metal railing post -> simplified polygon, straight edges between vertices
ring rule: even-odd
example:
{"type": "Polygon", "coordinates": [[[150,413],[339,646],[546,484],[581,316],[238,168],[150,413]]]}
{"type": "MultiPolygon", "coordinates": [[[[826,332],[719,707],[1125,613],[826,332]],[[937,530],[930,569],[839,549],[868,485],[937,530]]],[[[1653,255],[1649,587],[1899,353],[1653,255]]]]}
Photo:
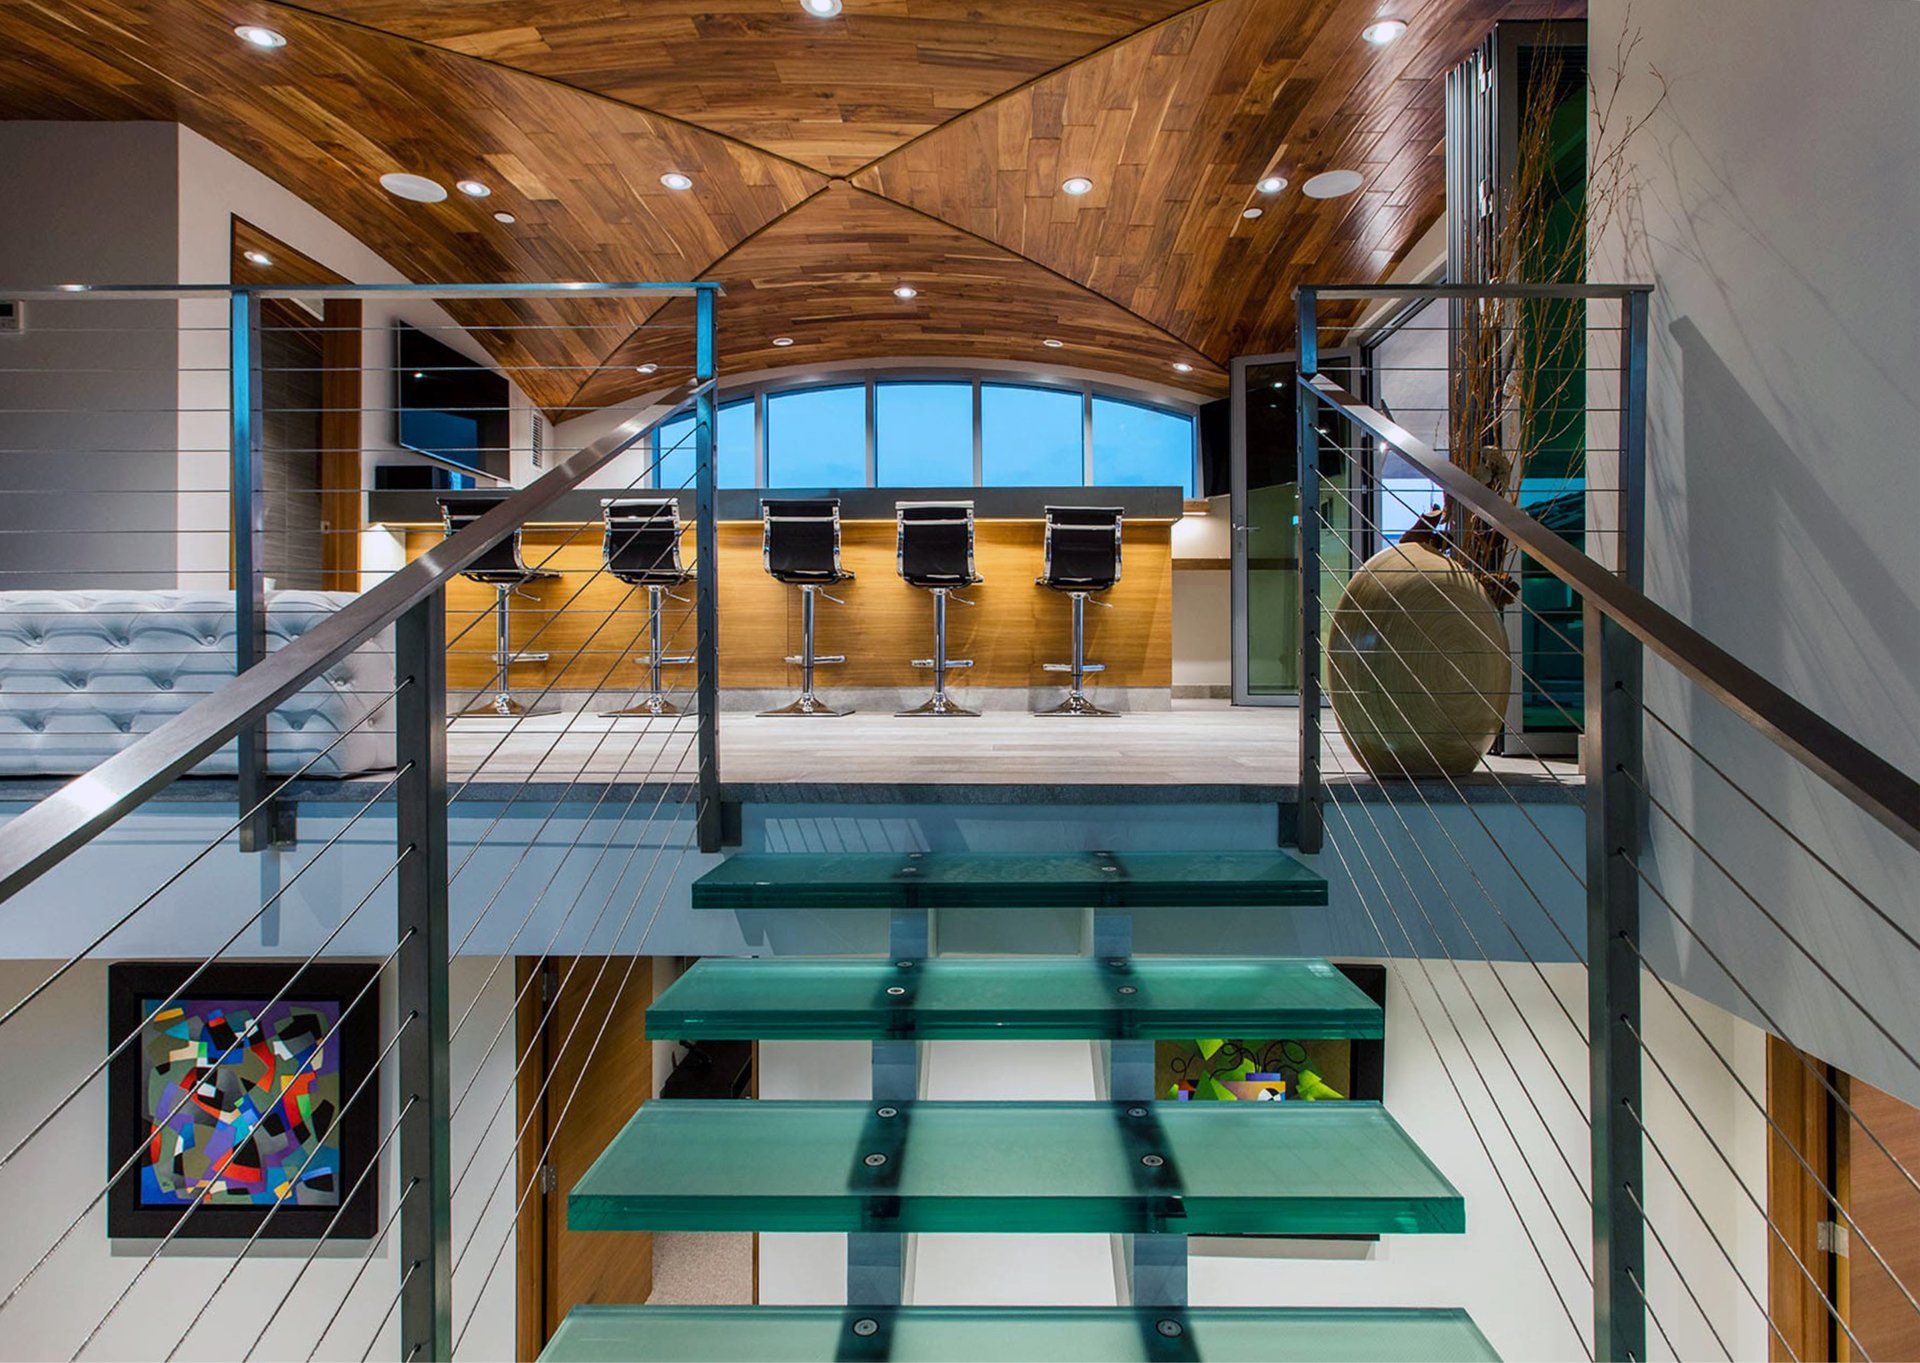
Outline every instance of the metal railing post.
{"type": "MultiPolygon", "coordinates": [[[[1296,845],[1303,852],[1318,852],[1323,845],[1323,814],[1320,772],[1320,666],[1321,642],[1318,435],[1320,403],[1308,384],[1297,383],[1297,462],[1298,512],[1297,542],[1300,613],[1299,664],[1299,798],[1296,845]]],[[[1296,372],[1304,379],[1318,373],[1317,294],[1309,287],[1296,291],[1300,338],[1296,372]]]]}
{"type": "MultiPolygon", "coordinates": [[[[1586,641],[1588,972],[1596,1358],[1619,1360],[1646,1358],[1645,1243],[1642,1127],[1639,862],[1643,823],[1642,644],[1589,601],[1584,610],[1586,641]]],[[[1636,591],[1643,586],[1647,296],[1637,292],[1622,300],[1619,468],[1619,574],[1636,591]]]]}
{"type": "Polygon", "coordinates": [[[718,673],[718,583],[717,504],[714,447],[716,413],[713,388],[716,360],[714,290],[702,287],[696,295],[696,341],[695,382],[700,386],[695,401],[695,514],[697,547],[696,604],[696,654],[698,785],[697,834],[701,851],[719,851],[724,839],[724,821],[719,792],[717,740],[719,696],[718,673]]]}
{"type": "Polygon", "coordinates": [[[399,615],[396,624],[396,805],[398,934],[398,1017],[409,1020],[397,1048],[399,1102],[404,1112],[399,1139],[401,1326],[399,1357],[403,1360],[447,1360],[453,1353],[451,1286],[448,862],[444,589],[437,589],[399,615]]]}
{"type": "MultiPolygon", "coordinates": [[[[234,591],[236,675],[252,668],[265,657],[266,605],[262,572],[264,513],[260,448],[262,406],[259,340],[260,302],[251,290],[236,287],[229,296],[230,504],[231,571],[234,591]]],[[[267,740],[265,716],[240,729],[237,738],[237,801],[243,819],[237,832],[239,848],[247,853],[266,850],[273,845],[273,809],[265,804],[267,740]]]]}

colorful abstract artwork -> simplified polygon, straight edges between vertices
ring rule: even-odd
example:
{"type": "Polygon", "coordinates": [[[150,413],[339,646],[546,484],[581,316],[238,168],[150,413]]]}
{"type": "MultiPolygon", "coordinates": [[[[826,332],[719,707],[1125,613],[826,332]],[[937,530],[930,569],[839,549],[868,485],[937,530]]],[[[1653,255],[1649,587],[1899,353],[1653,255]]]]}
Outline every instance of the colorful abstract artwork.
{"type": "Polygon", "coordinates": [[[1213,1038],[1182,1042],[1160,1042],[1156,1048],[1157,1088],[1162,1098],[1175,1101],[1333,1101],[1352,1096],[1352,1043],[1345,1040],[1241,1040],[1213,1038]]]}
{"type": "Polygon", "coordinates": [[[192,966],[115,966],[109,1007],[115,1040],[134,1039],[116,1058],[109,1116],[115,1169],[131,1164],[115,1181],[109,1209],[109,1234],[145,1235],[179,1226],[178,1235],[225,1236],[265,1226],[265,1235],[352,1235],[373,1210],[374,1180],[365,1177],[365,1140],[377,1119],[377,1085],[363,1085],[375,1005],[366,967],[313,966],[300,973],[281,966],[219,966],[190,981],[192,966]]]}

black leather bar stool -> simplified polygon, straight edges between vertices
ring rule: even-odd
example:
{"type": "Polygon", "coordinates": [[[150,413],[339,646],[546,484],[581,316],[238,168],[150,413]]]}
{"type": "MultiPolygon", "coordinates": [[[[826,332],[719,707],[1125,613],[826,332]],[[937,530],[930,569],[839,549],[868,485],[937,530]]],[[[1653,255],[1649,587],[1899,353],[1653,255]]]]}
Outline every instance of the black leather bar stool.
{"type": "Polygon", "coordinates": [[[650,678],[646,698],[627,708],[603,712],[604,717],[650,717],[679,715],[683,711],[663,694],[662,669],[666,666],[682,666],[696,662],[693,655],[668,655],[663,651],[662,600],[686,601],[671,590],[686,584],[694,575],[681,560],[681,524],[677,499],[608,499],[603,502],[603,552],[607,573],[627,585],[648,590],[648,647],[644,658],[650,678]]]}
{"type": "MultiPolygon", "coordinates": [[[[490,700],[479,701],[461,713],[461,717],[498,717],[515,718],[554,712],[559,707],[551,705],[528,708],[512,696],[509,676],[511,664],[548,661],[547,652],[513,652],[510,640],[510,599],[516,591],[529,599],[537,599],[524,589],[532,582],[557,578],[559,573],[528,567],[521,557],[521,531],[517,528],[471,563],[461,575],[497,590],[495,676],[495,693],[490,700]]],[[[506,494],[474,494],[455,500],[440,498],[445,534],[451,537],[506,500],[506,494]]]]}
{"type": "Polygon", "coordinates": [[[1073,662],[1045,664],[1045,670],[1072,673],[1069,693],[1059,705],[1036,713],[1061,716],[1111,716],[1117,713],[1095,706],[1083,692],[1085,676],[1104,671],[1104,665],[1085,662],[1085,607],[1091,594],[1109,590],[1121,576],[1122,509],[1112,508],[1048,506],[1045,512],[1044,567],[1037,585],[1068,594],[1072,601],[1073,662]]]}
{"type": "Polygon", "coordinates": [[[972,660],[951,660],[946,655],[948,597],[955,590],[981,582],[975,570],[974,510],[972,502],[926,502],[896,504],[898,574],[910,585],[931,591],[934,599],[934,645],[931,659],[914,659],[915,668],[931,668],[934,673],[934,694],[919,706],[899,713],[906,716],[977,716],[979,712],[961,707],[948,698],[945,679],[948,668],[971,668],[972,660]]]}
{"type": "Polygon", "coordinates": [[[845,663],[845,655],[820,656],[815,654],[815,593],[844,605],[822,589],[852,579],[855,575],[841,566],[840,501],[836,498],[806,499],[762,500],[763,560],[767,573],[778,581],[801,588],[802,605],[802,652],[784,660],[802,667],[802,694],[788,705],[762,713],[767,715],[838,716],[852,712],[828,707],[814,695],[814,670],[819,665],[845,663]]]}

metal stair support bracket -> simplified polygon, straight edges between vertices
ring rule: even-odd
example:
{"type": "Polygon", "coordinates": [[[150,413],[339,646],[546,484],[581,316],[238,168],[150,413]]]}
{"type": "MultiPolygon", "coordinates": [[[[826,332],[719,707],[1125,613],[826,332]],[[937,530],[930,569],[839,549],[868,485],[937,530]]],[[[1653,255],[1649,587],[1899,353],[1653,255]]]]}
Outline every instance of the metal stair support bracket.
{"type": "MultiPolygon", "coordinates": [[[[920,1093],[919,1042],[908,1039],[871,1042],[871,1086],[875,1129],[882,1134],[888,1148],[868,1153],[869,1162],[877,1155],[895,1162],[894,1170],[874,1165],[875,1171],[894,1178],[904,1145],[906,1114],[920,1093]]],[[[907,1236],[893,1232],[860,1232],[847,1235],[847,1302],[854,1306],[903,1306],[907,1269],[907,1236]]],[[[897,971],[894,982],[886,986],[889,1005],[907,1011],[913,1007],[914,973],[930,950],[930,910],[905,908],[891,911],[888,949],[897,971]]]]}

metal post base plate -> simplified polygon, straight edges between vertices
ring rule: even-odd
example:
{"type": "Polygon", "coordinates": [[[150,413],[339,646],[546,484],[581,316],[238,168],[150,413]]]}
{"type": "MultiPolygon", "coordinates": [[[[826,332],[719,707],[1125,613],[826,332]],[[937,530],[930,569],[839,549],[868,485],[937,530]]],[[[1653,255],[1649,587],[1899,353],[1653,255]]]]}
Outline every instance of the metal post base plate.
{"type": "Polygon", "coordinates": [[[610,718],[633,717],[665,717],[678,716],[684,713],[682,707],[660,696],[652,696],[631,707],[601,713],[601,717],[610,718]]]}
{"type": "Polygon", "coordinates": [[[839,717],[855,713],[850,709],[835,709],[813,695],[803,695],[787,705],[761,712],[762,717],[790,716],[839,717]]]}
{"type": "Polygon", "coordinates": [[[487,700],[475,704],[460,713],[456,718],[498,718],[515,719],[559,713],[559,705],[538,705],[530,707],[506,694],[498,694],[487,700]]]}
{"type": "Polygon", "coordinates": [[[1070,693],[1058,706],[1034,712],[1039,717],[1119,717],[1119,712],[1101,708],[1091,702],[1083,693],[1070,693]]]}
{"type": "Polygon", "coordinates": [[[978,717],[980,712],[976,710],[966,708],[954,702],[949,696],[935,695],[916,707],[895,713],[900,717],[917,717],[926,716],[949,717],[978,717]]]}

